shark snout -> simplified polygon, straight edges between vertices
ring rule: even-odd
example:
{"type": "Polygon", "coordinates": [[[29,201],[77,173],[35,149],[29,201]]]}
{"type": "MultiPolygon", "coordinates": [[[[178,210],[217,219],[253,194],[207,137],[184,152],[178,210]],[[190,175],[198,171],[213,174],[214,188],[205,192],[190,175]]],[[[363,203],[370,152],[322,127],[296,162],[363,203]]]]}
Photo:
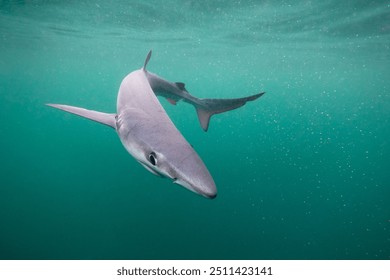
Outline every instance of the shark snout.
{"type": "Polygon", "coordinates": [[[174,183],[178,184],[195,193],[207,198],[212,199],[216,197],[217,193],[217,189],[214,181],[210,173],[205,165],[193,148],[185,141],[184,137],[180,153],[175,152],[174,156],[170,155],[170,164],[167,170],[168,177],[172,178],[174,183]]]}
{"type": "Polygon", "coordinates": [[[214,182],[212,178],[206,183],[199,183],[197,184],[193,182],[187,181],[188,180],[174,178],[173,181],[176,184],[178,184],[193,192],[210,199],[214,199],[217,195],[217,190],[214,182]]]}
{"type": "Polygon", "coordinates": [[[212,199],[216,198],[217,194],[216,192],[212,192],[214,193],[204,194],[205,197],[212,199]]]}

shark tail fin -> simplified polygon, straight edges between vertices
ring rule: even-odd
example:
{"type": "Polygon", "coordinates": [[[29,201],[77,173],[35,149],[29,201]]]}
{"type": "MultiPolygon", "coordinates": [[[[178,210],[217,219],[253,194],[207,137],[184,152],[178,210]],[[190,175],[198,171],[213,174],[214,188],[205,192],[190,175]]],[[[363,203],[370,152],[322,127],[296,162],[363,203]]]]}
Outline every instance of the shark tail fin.
{"type": "Polygon", "coordinates": [[[241,98],[229,99],[199,99],[194,105],[196,109],[201,126],[204,131],[208,130],[210,119],[212,115],[228,111],[233,110],[242,106],[245,105],[246,102],[255,100],[263,95],[266,92],[262,92],[257,94],[241,98]]]}
{"type": "Polygon", "coordinates": [[[72,106],[56,104],[45,104],[48,106],[56,108],[76,115],[89,119],[94,121],[111,127],[115,129],[116,129],[116,120],[115,118],[116,114],[112,114],[104,113],[96,111],[89,110],[82,108],[72,106]]]}

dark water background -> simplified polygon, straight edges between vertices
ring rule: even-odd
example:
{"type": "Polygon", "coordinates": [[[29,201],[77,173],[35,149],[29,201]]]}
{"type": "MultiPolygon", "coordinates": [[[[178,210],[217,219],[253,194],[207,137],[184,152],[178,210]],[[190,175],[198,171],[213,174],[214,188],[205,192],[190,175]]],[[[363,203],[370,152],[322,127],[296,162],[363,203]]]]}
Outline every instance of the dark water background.
{"type": "Polygon", "coordinates": [[[327,1],[0,1],[0,259],[390,259],[390,12],[389,1],[327,1]],[[114,113],[119,84],[126,74],[141,67],[150,48],[154,51],[149,70],[173,81],[184,81],[189,92],[199,97],[238,97],[265,90],[267,95],[241,109],[213,117],[208,133],[201,131],[194,109],[185,103],[172,106],[164,100],[160,100],[178,128],[199,153],[216,181],[219,193],[215,200],[207,200],[148,172],[126,153],[114,131],[98,124],[46,107],[45,103],[61,103],[114,113]]]}

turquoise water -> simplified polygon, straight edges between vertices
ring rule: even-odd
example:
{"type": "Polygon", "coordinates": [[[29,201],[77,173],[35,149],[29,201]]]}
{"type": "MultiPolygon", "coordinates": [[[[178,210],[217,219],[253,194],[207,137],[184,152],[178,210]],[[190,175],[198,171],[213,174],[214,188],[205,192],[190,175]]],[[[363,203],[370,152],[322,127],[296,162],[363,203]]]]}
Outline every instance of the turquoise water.
{"type": "Polygon", "coordinates": [[[0,259],[390,259],[390,51],[390,9],[388,1],[327,1],[0,1],[0,246],[0,259]],[[214,201],[198,196],[167,180],[153,176],[126,153],[113,129],[45,106],[44,103],[62,103],[107,112],[115,112],[117,91],[125,74],[141,67],[150,48],[154,53],[147,69],[169,80],[185,82],[189,92],[198,97],[233,98],[266,91],[264,96],[240,109],[212,117],[208,133],[202,132],[193,106],[183,103],[173,106],[161,98],[162,104],[178,128],[197,151],[209,169],[218,187],[218,196],[214,201]]]}

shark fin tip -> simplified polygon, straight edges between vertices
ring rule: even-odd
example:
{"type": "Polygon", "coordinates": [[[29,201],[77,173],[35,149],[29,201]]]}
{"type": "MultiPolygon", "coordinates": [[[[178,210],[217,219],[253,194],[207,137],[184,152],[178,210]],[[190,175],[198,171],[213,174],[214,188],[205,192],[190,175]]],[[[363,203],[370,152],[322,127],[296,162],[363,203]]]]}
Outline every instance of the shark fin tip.
{"type": "Polygon", "coordinates": [[[151,49],[148,53],[146,58],[145,61],[144,65],[142,69],[145,71],[146,71],[146,67],[150,59],[152,54],[152,50],[151,49]]]}

